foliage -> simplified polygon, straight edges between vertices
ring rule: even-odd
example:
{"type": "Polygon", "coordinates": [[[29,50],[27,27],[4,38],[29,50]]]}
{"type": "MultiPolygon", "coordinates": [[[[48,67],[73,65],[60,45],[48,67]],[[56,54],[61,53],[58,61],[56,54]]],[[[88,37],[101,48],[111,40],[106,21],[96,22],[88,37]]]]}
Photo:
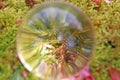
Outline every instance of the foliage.
{"type": "MultiPolygon", "coordinates": [[[[69,2],[75,5],[80,8],[89,16],[94,28],[95,28],[96,38],[96,44],[95,49],[96,47],[94,54],[90,63],[91,69],[92,74],[95,76],[96,80],[111,80],[108,74],[107,70],[112,67],[115,67],[119,69],[120,71],[120,48],[119,50],[120,44],[120,4],[120,0],[114,0],[109,4],[105,3],[105,1],[101,1],[100,5],[95,3],[91,0],[65,0],[63,1],[69,2]]],[[[5,9],[0,9],[0,80],[21,80],[22,78],[21,73],[24,68],[23,66],[16,57],[16,39],[17,29],[18,27],[17,20],[24,17],[27,12],[31,9],[28,5],[27,7],[24,0],[5,0],[2,2],[0,2],[0,4],[7,4],[7,7],[3,8],[5,9]],[[17,76],[21,79],[16,79],[18,78],[13,76],[17,76]]],[[[28,73],[27,78],[26,76],[25,80],[40,80],[30,73],[28,73]]],[[[48,0],[34,0],[38,3],[40,3],[48,0]]]]}

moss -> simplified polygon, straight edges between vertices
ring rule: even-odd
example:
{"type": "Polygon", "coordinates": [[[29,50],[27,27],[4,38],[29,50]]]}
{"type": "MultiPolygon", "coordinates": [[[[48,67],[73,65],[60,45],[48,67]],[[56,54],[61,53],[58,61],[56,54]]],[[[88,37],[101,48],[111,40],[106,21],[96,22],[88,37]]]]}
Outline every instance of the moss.
{"type": "MultiPolygon", "coordinates": [[[[96,80],[110,80],[110,78],[107,71],[110,67],[115,67],[120,70],[120,48],[119,50],[120,44],[120,1],[118,0],[112,1],[112,3],[108,4],[103,0],[100,4],[95,4],[97,3],[92,2],[92,0],[64,0],[64,1],[68,2],[67,1],[75,5],[80,8],[89,16],[94,28],[95,28],[96,38],[96,49],[93,57],[90,64],[92,74],[95,76],[96,80]]],[[[31,9],[27,6],[26,5],[24,0],[15,0],[17,1],[11,0],[6,0],[0,3],[5,4],[7,4],[7,7],[3,9],[0,9],[0,80],[9,80],[9,79],[13,80],[17,78],[13,78],[15,72],[19,73],[18,77],[19,76],[21,76],[21,71],[25,69],[24,68],[22,64],[15,58],[16,52],[16,37],[18,25],[16,21],[21,18],[31,9]]],[[[25,80],[38,80],[38,78],[37,78],[30,73],[29,73],[25,80]]],[[[34,0],[38,3],[40,3],[47,0],[34,0]]]]}

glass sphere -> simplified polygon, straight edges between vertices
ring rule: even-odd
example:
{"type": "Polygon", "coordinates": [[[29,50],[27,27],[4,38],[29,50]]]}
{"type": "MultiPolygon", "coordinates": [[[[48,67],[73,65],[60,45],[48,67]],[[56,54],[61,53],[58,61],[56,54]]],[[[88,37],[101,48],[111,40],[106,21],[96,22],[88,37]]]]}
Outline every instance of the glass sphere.
{"type": "Polygon", "coordinates": [[[57,2],[46,2],[39,5],[36,5],[23,19],[23,21],[21,25],[18,30],[17,39],[17,49],[19,57],[25,68],[37,76],[42,80],[61,80],[75,75],[81,70],[88,64],[90,59],[93,52],[95,39],[94,38],[94,32],[90,22],[86,15],[80,10],[76,7],[68,3],[63,2],[59,2],[55,1],[57,2]]]}

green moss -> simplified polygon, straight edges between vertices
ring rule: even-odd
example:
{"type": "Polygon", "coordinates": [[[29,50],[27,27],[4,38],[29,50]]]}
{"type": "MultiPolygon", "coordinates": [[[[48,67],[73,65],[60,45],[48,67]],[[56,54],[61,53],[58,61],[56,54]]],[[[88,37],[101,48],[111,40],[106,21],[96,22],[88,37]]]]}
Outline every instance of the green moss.
{"type": "MultiPolygon", "coordinates": [[[[92,2],[92,0],[63,0],[67,2],[68,1],[73,4],[80,8],[89,16],[94,28],[95,28],[96,38],[96,49],[93,57],[90,64],[92,74],[95,76],[96,80],[111,80],[108,74],[107,70],[111,67],[115,67],[120,70],[120,51],[119,46],[120,48],[120,1],[118,0],[113,1],[111,0],[112,2],[111,4],[107,4],[104,0],[99,4],[92,2]]],[[[25,4],[24,0],[15,0],[17,1],[11,0],[7,0],[1,3],[9,5],[6,8],[2,9],[0,9],[0,80],[7,80],[12,79],[10,80],[15,80],[16,78],[15,72],[19,75],[17,76],[21,78],[21,73],[24,68],[22,64],[15,58],[16,52],[16,42],[15,44],[16,39],[17,29],[19,25],[17,24],[17,20],[21,18],[23,18],[30,8],[25,4]]],[[[24,79],[29,80],[38,80],[38,78],[37,78],[30,73],[29,73],[27,77],[24,79]]],[[[38,4],[39,3],[40,3],[47,0],[36,0],[38,4]]]]}

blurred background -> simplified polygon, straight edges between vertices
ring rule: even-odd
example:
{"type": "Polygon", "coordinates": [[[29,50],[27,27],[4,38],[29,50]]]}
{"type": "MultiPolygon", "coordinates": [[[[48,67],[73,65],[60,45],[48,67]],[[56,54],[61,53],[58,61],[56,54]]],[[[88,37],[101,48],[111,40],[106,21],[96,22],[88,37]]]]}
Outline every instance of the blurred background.
{"type": "MultiPolygon", "coordinates": [[[[96,44],[94,54],[90,62],[90,69],[91,73],[94,77],[97,80],[112,80],[110,77],[109,73],[109,69],[114,68],[115,68],[118,70],[120,70],[120,0],[110,0],[112,1],[106,0],[60,0],[63,1],[71,3],[84,11],[89,17],[95,29],[96,40],[96,44]]],[[[26,70],[19,60],[16,49],[16,38],[18,27],[19,27],[23,17],[24,17],[29,10],[35,6],[33,5],[39,4],[45,1],[51,1],[49,0],[0,0],[0,80],[38,80],[40,79],[36,77],[26,70]]]]}

